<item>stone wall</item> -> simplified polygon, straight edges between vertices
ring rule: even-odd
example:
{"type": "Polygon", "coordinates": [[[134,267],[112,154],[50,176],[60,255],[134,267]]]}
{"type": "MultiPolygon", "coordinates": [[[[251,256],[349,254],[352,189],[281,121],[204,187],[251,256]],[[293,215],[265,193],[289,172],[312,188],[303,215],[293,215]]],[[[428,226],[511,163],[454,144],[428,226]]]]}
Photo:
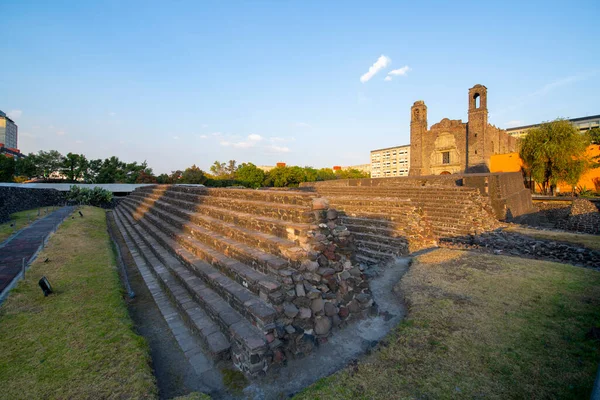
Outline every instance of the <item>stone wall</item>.
{"type": "Polygon", "coordinates": [[[8,221],[12,213],[40,207],[63,205],[65,202],[65,192],[60,192],[54,189],[30,189],[14,187],[0,187],[0,223],[8,221]]]}
{"type": "Polygon", "coordinates": [[[490,172],[490,159],[492,155],[516,151],[517,140],[506,133],[506,131],[488,123],[487,88],[482,85],[476,85],[469,89],[468,110],[468,121],[444,119],[428,128],[427,115],[427,107],[423,101],[416,101],[411,108],[411,153],[410,176],[449,174],[467,172],[475,173],[490,172]]]}
{"type": "Polygon", "coordinates": [[[490,173],[439,175],[356,179],[301,183],[300,188],[304,190],[315,190],[310,188],[329,187],[360,186],[388,188],[397,187],[422,187],[439,186],[442,191],[444,187],[470,187],[477,188],[482,195],[488,198],[498,220],[510,220],[521,215],[534,212],[530,191],[525,188],[520,171],[513,173],[490,173]]]}
{"type": "Polygon", "coordinates": [[[578,232],[592,234],[600,234],[600,214],[595,204],[588,200],[584,199],[576,199],[571,204],[567,218],[562,220],[557,223],[557,227],[561,229],[578,232]]]}
{"type": "Polygon", "coordinates": [[[308,353],[316,345],[325,342],[332,329],[346,324],[348,320],[367,315],[374,307],[364,267],[357,262],[354,237],[327,200],[314,193],[283,190],[220,189],[175,185],[158,185],[138,189],[121,202],[113,213],[117,225],[130,245],[145,261],[169,297],[177,304],[184,316],[196,309],[203,309],[207,317],[190,315],[190,327],[210,346],[213,331],[205,326],[215,327],[230,345],[225,352],[237,368],[252,376],[291,357],[298,357],[308,353]]]}

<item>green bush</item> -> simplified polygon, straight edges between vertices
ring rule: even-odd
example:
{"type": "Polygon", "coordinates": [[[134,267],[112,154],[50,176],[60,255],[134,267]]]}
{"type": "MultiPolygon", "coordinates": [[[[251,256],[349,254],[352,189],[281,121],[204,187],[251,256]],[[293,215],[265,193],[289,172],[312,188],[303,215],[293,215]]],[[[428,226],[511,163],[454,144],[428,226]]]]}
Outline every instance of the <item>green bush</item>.
{"type": "Polygon", "coordinates": [[[82,188],[78,186],[73,185],[70,190],[67,194],[67,200],[74,203],[78,204],[82,204],[102,207],[111,203],[113,196],[112,192],[105,189],[98,187],[93,188],[95,189],[82,188]]]}

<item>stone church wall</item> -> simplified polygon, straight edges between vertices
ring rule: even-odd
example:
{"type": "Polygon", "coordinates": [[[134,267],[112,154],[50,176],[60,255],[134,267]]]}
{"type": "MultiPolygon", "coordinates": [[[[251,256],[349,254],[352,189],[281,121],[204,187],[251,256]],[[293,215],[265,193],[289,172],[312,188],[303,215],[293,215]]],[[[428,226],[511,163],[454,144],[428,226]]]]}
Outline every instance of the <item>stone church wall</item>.
{"type": "Polygon", "coordinates": [[[444,119],[428,128],[427,121],[427,107],[423,101],[416,101],[411,108],[411,161],[410,176],[464,173],[481,173],[490,171],[490,160],[493,155],[514,152],[517,148],[517,139],[509,135],[503,130],[488,123],[487,94],[487,88],[482,85],[476,85],[469,89],[468,116],[468,121],[444,119]]]}

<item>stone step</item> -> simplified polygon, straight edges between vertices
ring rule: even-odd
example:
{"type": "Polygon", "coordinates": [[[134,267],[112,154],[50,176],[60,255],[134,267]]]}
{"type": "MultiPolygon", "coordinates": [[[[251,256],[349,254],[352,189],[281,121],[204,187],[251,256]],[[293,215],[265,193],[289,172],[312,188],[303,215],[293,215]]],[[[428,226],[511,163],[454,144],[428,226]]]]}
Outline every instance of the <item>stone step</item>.
{"type": "Polygon", "coordinates": [[[280,220],[301,223],[313,223],[316,219],[310,207],[290,204],[271,203],[262,201],[254,201],[223,197],[217,197],[174,191],[165,191],[163,195],[150,192],[132,192],[129,196],[150,197],[158,200],[162,197],[167,197],[175,199],[184,200],[197,206],[204,205],[261,216],[276,218],[280,220]]]}
{"type": "Polygon", "coordinates": [[[280,270],[291,268],[291,263],[275,255],[269,254],[241,243],[212,231],[208,230],[183,219],[155,208],[144,211],[146,206],[135,208],[129,200],[122,205],[128,208],[136,219],[146,218],[162,232],[168,235],[203,260],[225,270],[229,270],[232,259],[251,267],[255,272],[278,277],[280,270]]]}
{"type": "Polygon", "coordinates": [[[399,208],[405,210],[413,209],[410,200],[406,199],[390,197],[371,197],[355,196],[349,197],[343,196],[327,198],[331,206],[342,209],[347,206],[371,206],[380,207],[399,208]]]}
{"type": "MultiPolygon", "coordinates": [[[[373,205],[388,205],[392,207],[396,207],[437,206],[445,204],[451,206],[472,206],[473,200],[469,197],[444,196],[434,197],[436,195],[430,194],[419,196],[409,196],[411,195],[392,197],[394,196],[370,196],[366,194],[364,196],[360,194],[354,194],[353,198],[361,198],[353,202],[357,205],[369,205],[369,202],[373,202],[373,205]]],[[[330,202],[334,206],[339,204],[340,208],[346,205],[355,205],[349,200],[344,200],[338,201],[338,199],[346,199],[350,196],[325,196],[330,202]]]]}
{"type": "Polygon", "coordinates": [[[359,251],[364,248],[375,251],[392,255],[402,255],[410,253],[408,247],[406,244],[400,245],[392,245],[385,243],[373,241],[363,240],[358,240],[355,242],[359,250],[359,251]]]}
{"type": "Polygon", "coordinates": [[[407,247],[408,239],[405,237],[391,236],[381,235],[370,233],[364,233],[354,232],[350,231],[354,234],[355,241],[361,241],[379,243],[384,244],[390,246],[403,247],[407,247]]]}
{"type": "Polygon", "coordinates": [[[245,189],[223,188],[209,188],[196,186],[182,185],[158,185],[139,188],[137,191],[144,192],[164,193],[165,192],[179,192],[200,195],[208,195],[212,197],[218,197],[262,201],[266,202],[307,206],[311,206],[314,198],[318,196],[316,193],[309,193],[302,191],[286,191],[264,190],[245,189]]]}
{"type": "MultiPolygon", "coordinates": [[[[205,215],[214,219],[255,231],[266,233],[275,236],[297,242],[301,242],[306,239],[306,233],[316,227],[307,223],[296,223],[247,213],[214,207],[176,199],[165,196],[159,199],[163,202],[167,203],[181,210],[185,210],[200,215],[205,215]]],[[[145,199],[148,204],[158,199],[151,197],[139,197],[132,194],[127,198],[134,198],[145,199]]]]}
{"type": "Polygon", "coordinates": [[[467,227],[478,226],[483,222],[483,218],[479,217],[473,217],[469,216],[462,214],[464,215],[436,216],[434,217],[426,215],[425,214],[424,218],[429,221],[433,229],[437,226],[449,225],[453,226],[462,227],[467,227]]]}
{"type": "Polygon", "coordinates": [[[399,223],[407,223],[410,219],[409,214],[416,212],[413,211],[402,213],[403,212],[392,213],[387,211],[389,210],[376,207],[347,207],[338,210],[342,217],[349,217],[365,219],[369,219],[382,220],[399,223]]]}
{"type": "Polygon", "coordinates": [[[388,185],[384,186],[341,186],[335,187],[331,186],[329,187],[323,186],[315,188],[317,193],[335,193],[352,191],[359,192],[375,193],[384,192],[442,192],[440,191],[449,192],[478,192],[477,188],[462,186],[437,186],[433,185],[429,186],[401,186],[388,185]]]}
{"type": "MultiPolygon", "coordinates": [[[[136,239],[140,239],[147,247],[144,253],[153,254],[172,275],[172,280],[176,280],[184,287],[175,294],[179,296],[187,291],[193,298],[219,327],[222,333],[229,338],[231,345],[231,354],[234,364],[244,372],[250,374],[255,374],[267,369],[268,361],[265,355],[267,351],[265,332],[262,332],[249,321],[241,315],[223,298],[209,288],[196,276],[192,273],[179,261],[175,258],[163,247],[146,236],[137,224],[128,226],[130,234],[137,235],[136,239]]],[[[127,221],[127,217],[119,211],[116,211],[123,222],[130,223],[135,221],[127,221]]]]}
{"type": "Polygon", "coordinates": [[[363,257],[367,257],[371,259],[377,260],[378,263],[392,261],[395,257],[395,256],[389,253],[381,252],[364,247],[358,249],[358,251],[359,255],[363,257]]]}
{"type": "Polygon", "coordinates": [[[439,191],[423,192],[425,191],[415,192],[350,192],[330,193],[322,193],[321,195],[325,198],[329,199],[353,197],[358,198],[380,198],[403,199],[411,199],[430,200],[441,199],[468,200],[477,195],[476,193],[462,192],[453,192],[447,193],[439,191]]]}
{"type": "MultiPolygon", "coordinates": [[[[260,329],[265,329],[273,323],[278,315],[272,306],[243,286],[228,277],[212,266],[200,259],[149,223],[146,219],[136,220],[119,206],[116,211],[136,229],[148,247],[154,251],[156,256],[164,262],[166,266],[174,265],[178,268],[177,272],[182,272],[187,276],[198,278],[219,295],[220,302],[224,302],[237,311],[237,315],[242,315],[260,329]]],[[[216,312],[210,315],[221,317],[223,326],[229,326],[229,322],[236,323],[238,319],[228,320],[229,315],[216,312]]],[[[217,303],[220,310],[228,310],[221,303],[217,303]]],[[[214,300],[212,295],[209,300],[214,300]]]]}
{"type": "Polygon", "coordinates": [[[188,211],[170,203],[160,200],[153,201],[145,199],[140,201],[139,198],[128,198],[126,201],[136,202],[137,207],[146,207],[145,210],[154,209],[159,209],[164,212],[174,215],[201,227],[216,232],[252,247],[288,260],[294,262],[306,257],[306,252],[293,241],[270,234],[249,229],[205,215],[188,211]]]}
{"type": "Polygon", "coordinates": [[[367,231],[373,230],[374,231],[383,231],[392,233],[396,231],[401,232],[405,229],[405,225],[399,222],[392,221],[381,219],[366,218],[360,217],[347,216],[341,215],[340,218],[341,223],[345,225],[349,230],[351,229],[358,230],[359,227],[367,231]]]}
{"type": "Polygon", "coordinates": [[[175,304],[185,322],[202,341],[209,355],[215,360],[228,359],[230,355],[230,343],[218,326],[193,300],[190,295],[177,280],[173,279],[170,273],[154,255],[141,239],[132,231],[130,226],[123,222],[119,216],[113,213],[114,220],[146,284],[158,283],[161,289],[175,304]],[[155,279],[151,279],[148,274],[153,275],[155,279]]]}
{"type": "Polygon", "coordinates": [[[356,257],[357,261],[361,263],[361,264],[370,265],[378,264],[382,262],[382,260],[381,260],[367,256],[369,255],[364,254],[359,251],[357,251],[356,257]]]}

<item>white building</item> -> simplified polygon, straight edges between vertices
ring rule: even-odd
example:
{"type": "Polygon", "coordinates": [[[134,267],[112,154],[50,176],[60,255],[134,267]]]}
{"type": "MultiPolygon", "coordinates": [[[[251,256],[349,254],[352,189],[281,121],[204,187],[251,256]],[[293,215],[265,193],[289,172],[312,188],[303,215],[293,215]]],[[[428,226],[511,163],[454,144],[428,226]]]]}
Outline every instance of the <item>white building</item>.
{"type": "Polygon", "coordinates": [[[408,176],[410,165],[410,145],[399,146],[381,149],[371,151],[371,177],[374,178],[393,177],[398,176],[408,176]]]}

